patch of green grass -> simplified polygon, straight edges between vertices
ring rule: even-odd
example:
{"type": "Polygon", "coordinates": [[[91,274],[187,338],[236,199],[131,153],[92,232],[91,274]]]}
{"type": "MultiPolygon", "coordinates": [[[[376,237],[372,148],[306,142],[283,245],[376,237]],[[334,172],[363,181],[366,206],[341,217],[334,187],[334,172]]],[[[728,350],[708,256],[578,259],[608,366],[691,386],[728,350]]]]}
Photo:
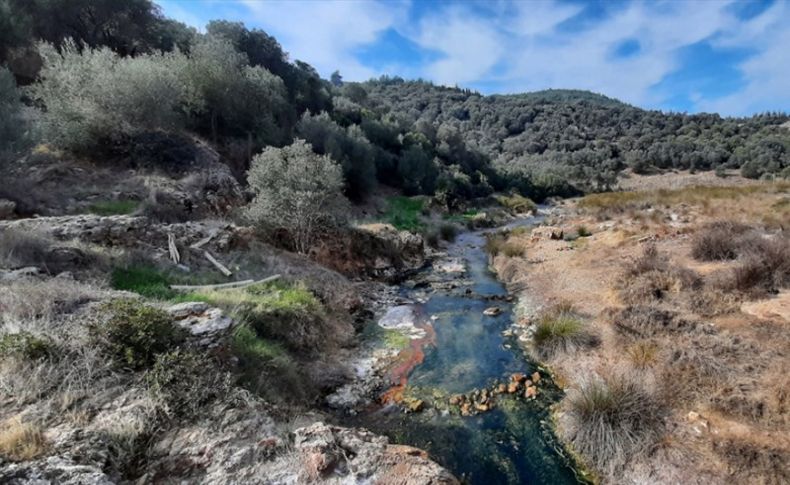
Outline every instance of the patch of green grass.
{"type": "Polygon", "coordinates": [[[420,218],[420,215],[423,210],[424,204],[424,200],[417,198],[411,198],[403,196],[389,198],[389,206],[385,216],[386,221],[398,229],[415,232],[419,232],[424,229],[425,225],[420,218]]]}
{"type": "Polygon", "coordinates": [[[585,325],[577,315],[564,306],[554,308],[542,315],[537,323],[533,337],[533,343],[536,352],[541,359],[548,359],[560,353],[572,352],[580,348],[593,346],[599,344],[599,339],[588,331],[585,325]]]}
{"type": "Polygon", "coordinates": [[[89,206],[89,211],[94,214],[102,216],[119,215],[129,214],[135,211],[138,207],[140,203],[139,201],[131,200],[111,200],[107,201],[99,201],[94,203],[89,206]]]}
{"type": "Polygon", "coordinates": [[[261,338],[249,326],[243,325],[236,328],[232,336],[231,345],[231,349],[234,354],[246,364],[267,362],[277,358],[283,358],[287,357],[287,352],[278,344],[269,340],[261,338]]]}
{"type": "Polygon", "coordinates": [[[114,289],[134,292],[146,297],[163,300],[172,299],[176,299],[180,297],[179,293],[169,288],[169,286],[172,282],[166,273],[152,266],[132,266],[123,268],[115,268],[112,272],[110,278],[111,285],[114,289]]]}
{"type": "Polygon", "coordinates": [[[253,392],[274,401],[281,401],[289,399],[298,399],[306,393],[304,386],[304,380],[300,374],[298,365],[284,348],[278,343],[262,337],[252,328],[245,324],[236,328],[232,336],[230,348],[232,353],[238,360],[238,378],[241,385],[253,392]]]}

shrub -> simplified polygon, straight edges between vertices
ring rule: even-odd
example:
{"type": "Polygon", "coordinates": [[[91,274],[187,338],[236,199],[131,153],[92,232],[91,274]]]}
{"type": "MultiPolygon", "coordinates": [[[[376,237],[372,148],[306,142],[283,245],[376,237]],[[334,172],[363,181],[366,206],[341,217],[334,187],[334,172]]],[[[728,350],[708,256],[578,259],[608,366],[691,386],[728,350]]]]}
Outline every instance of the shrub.
{"type": "Polygon", "coordinates": [[[304,254],[310,249],[315,238],[323,227],[344,223],[346,201],[342,195],[343,180],[340,167],[328,157],[316,155],[308,144],[301,140],[296,140],[292,145],[282,148],[269,147],[254,157],[248,176],[250,187],[255,192],[255,198],[248,207],[247,212],[250,218],[264,228],[286,230],[291,236],[295,249],[304,254]]]}
{"type": "Polygon", "coordinates": [[[570,309],[564,306],[560,306],[549,310],[543,313],[537,322],[533,336],[533,347],[537,356],[542,360],[546,360],[562,353],[571,353],[579,349],[598,345],[600,341],[598,337],[590,332],[580,318],[570,309]]]}
{"type": "Polygon", "coordinates": [[[11,461],[26,461],[31,460],[43,454],[46,450],[47,446],[42,429],[38,426],[31,423],[24,423],[18,418],[14,418],[4,421],[0,429],[0,456],[11,461]]]}
{"type": "Polygon", "coordinates": [[[52,242],[47,238],[36,233],[11,229],[3,229],[0,233],[0,267],[11,268],[16,268],[26,266],[41,266],[46,267],[47,257],[49,253],[52,242]]]}
{"type": "Polygon", "coordinates": [[[530,199],[519,194],[515,193],[510,195],[500,195],[495,197],[498,203],[509,210],[512,214],[523,214],[535,211],[537,209],[537,205],[530,199]]]}
{"type": "Polygon", "coordinates": [[[706,225],[699,229],[692,240],[692,255],[696,260],[709,261],[735,259],[738,255],[740,251],[742,243],[739,237],[751,229],[749,226],[737,223],[726,221],[718,221],[706,225]]]}
{"type": "Polygon", "coordinates": [[[660,400],[632,378],[621,376],[610,376],[602,378],[593,378],[583,383],[580,388],[570,392],[564,404],[568,420],[568,428],[566,432],[573,447],[583,456],[587,458],[596,469],[610,473],[639,454],[647,451],[661,437],[663,425],[664,406],[660,400]]]}
{"type": "Polygon", "coordinates": [[[113,300],[104,307],[110,315],[106,322],[93,324],[89,327],[92,339],[98,345],[122,367],[138,370],[149,367],[155,362],[157,355],[166,352],[183,343],[187,335],[187,331],[174,324],[169,314],[164,311],[130,299],[113,300]]]}
{"type": "Polygon", "coordinates": [[[638,341],[626,349],[626,353],[633,366],[638,369],[645,369],[651,367],[657,363],[658,359],[658,347],[653,341],[638,341]]]}
{"type": "Polygon", "coordinates": [[[224,396],[230,389],[230,384],[222,373],[216,368],[216,364],[207,356],[196,351],[186,351],[179,349],[173,351],[157,355],[154,364],[146,373],[144,379],[148,389],[154,399],[163,406],[166,414],[177,416],[194,416],[208,403],[217,398],[224,396]]]}
{"type": "Polygon", "coordinates": [[[39,52],[43,60],[38,82],[30,87],[31,96],[46,108],[41,115],[42,130],[47,139],[58,145],[74,150],[87,150],[108,139],[117,139],[144,130],[169,129],[178,125],[181,119],[178,110],[187,93],[179,79],[179,66],[185,59],[180,53],[146,54],[130,57],[120,57],[107,48],[96,49],[82,48],[72,41],[66,41],[58,48],[46,43],[40,45],[39,52]]]}
{"type": "Polygon", "coordinates": [[[581,225],[576,228],[576,233],[579,238],[592,236],[592,234],[589,229],[585,226],[581,225]]]}
{"type": "Polygon", "coordinates": [[[613,323],[615,330],[619,335],[632,338],[645,338],[667,333],[687,332],[695,329],[696,325],[678,317],[676,313],[651,306],[639,306],[629,306],[619,311],[613,318],[613,323]]]}
{"type": "Polygon", "coordinates": [[[744,240],[740,259],[731,270],[714,281],[715,285],[726,291],[738,291],[744,293],[753,293],[762,294],[766,292],[772,292],[790,285],[790,240],[785,236],[764,237],[756,234],[754,237],[744,240]]]}
{"type": "Polygon", "coordinates": [[[9,70],[4,67],[0,66],[0,140],[4,141],[0,149],[0,157],[3,157],[3,151],[8,150],[13,151],[21,147],[28,136],[27,124],[22,115],[22,108],[21,97],[13,75],[9,70]]]}
{"type": "Polygon", "coordinates": [[[52,344],[47,340],[35,336],[26,332],[5,334],[0,336],[0,356],[5,357],[12,356],[18,356],[30,360],[38,360],[50,356],[54,350],[52,344]]]}
{"type": "Polygon", "coordinates": [[[413,198],[401,196],[389,198],[388,207],[384,217],[386,221],[393,225],[396,229],[417,232],[424,228],[424,224],[420,218],[420,214],[424,207],[424,200],[419,198],[413,198]]]}

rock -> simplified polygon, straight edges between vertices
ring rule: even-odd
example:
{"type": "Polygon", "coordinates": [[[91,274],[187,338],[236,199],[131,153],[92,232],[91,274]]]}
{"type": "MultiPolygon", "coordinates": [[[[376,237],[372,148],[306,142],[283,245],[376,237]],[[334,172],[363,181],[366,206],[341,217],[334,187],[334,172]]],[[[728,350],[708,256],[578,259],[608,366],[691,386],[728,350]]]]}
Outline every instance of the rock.
{"type": "Polygon", "coordinates": [[[535,371],[531,376],[531,381],[536,384],[540,382],[541,378],[541,376],[539,372],[535,371]]]}
{"type": "MultiPolygon", "coordinates": [[[[398,483],[417,484],[454,485],[459,483],[448,471],[429,459],[426,452],[407,446],[389,444],[387,438],[376,435],[365,430],[351,429],[327,425],[319,422],[307,427],[297,429],[294,433],[294,450],[302,456],[307,476],[298,482],[347,483],[383,483],[397,475],[398,483]]],[[[281,483],[275,480],[271,483],[281,483]]]]}
{"type": "Polygon", "coordinates": [[[201,315],[202,314],[209,309],[209,305],[204,302],[184,302],[170,306],[167,311],[170,315],[177,319],[182,319],[191,316],[201,315]]]}
{"type": "Polygon", "coordinates": [[[526,388],[525,394],[525,398],[532,399],[534,399],[537,395],[538,391],[536,387],[534,386],[530,386],[526,388]]]}
{"type": "Polygon", "coordinates": [[[385,329],[396,330],[403,332],[412,339],[421,338],[426,336],[425,330],[417,327],[417,316],[415,312],[415,308],[411,305],[402,305],[389,308],[383,317],[378,321],[378,325],[385,329]]]}
{"type": "Polygon", "coordinates": [[[510,380],[516,382],[522,382],[526,379],[526,375],[520,372],[516,372],[518,373],[514,373],[510,376],[510,380]]]}
{"type": "Polygon", "coordinates": [[[5,219],[9,219],[13,217],[15,213],[16,207],[16,203],[10,200],[4,199],[0,199],[0,220],[5,219]]]}
{"type": "Polygon", "coordinates": [[[501,308],[497,307],[490,307],[486,309],[485,309],[483,313],[484,315],[489,316],[496,316],[502,313],[502,312],[501,308]]]}
{"type": "Polygon", "coordinates": [[[404,399],[403,403],[406,407],[406,411],[412,413],[416,413],[421,411],[424,409],[425,405],[424,401],[420,399],[404,399]]]}
{"type": "Polygon", "coordinates": [[[37,267],[25,267],[19,269],[8,271],[0,271],[0,281],[14,281],[28,277],[32,276],[36,276],[41,274],[41,270],[37,267]]]}
{"type": "Polygon", "coordinates": [[[506,392],[507,390],[507,385],[503,383],[499,383],[496,389],[496,392],[501,394],[506,392]]]}
{"type": "Polygon", "coordinates": [[[469,416],[472,414],[471,403],[467,402],[464,402],[460,407],[460,411],[462,416],[469,416]]]}
{"type": "Polygon", "coordinates": [[[454,395],[449,398],[449,404],[452,405],[457,406],[461,404],[464,400],[464,396],[462,395],[454,395]]]}
{"type": "Polygon", "coordinates": [[[514,394],[519,390],[520,386],[520,382],[518,381],[512,381],[508,384],[507,388],[507,392],[510,394],[514,394]]]}
{"type": "Polygon", "coordinates": [[[437,271],[447,273],[463,273],[466,271],[464,263],[459,259],[450,259],[441,262],[434,266],[437,271]]]}
{"type": "Polygon", "coordinates": [[[58,456],[52,456],[44,459],[20,463],[4,463],[0,468],[0,483],[17,484],[49,484],[54,483],[68,485],[112,485],[117,483],[103,472],[100,465],[87,465],[76,462],[70,458],[58,456]]]}
{"type": "Polygon", "coordinates": [[[487,403],[476,403],[475,405],[475,409],[480,412],[486,412],[490,410],[490,405],[487,403]]]}
{"type": "Polygon", "coordinates": [[[216,336],[230,328],[234,323],[232,319],[224,315],[221,309],[217,308],[210,308],[205,302],[185,302],[171,306],[166,310],[176,319],[176,323],[183,328],[187,329],[192,335],[203,338],[200,343],[206,345],[212,344],[216,336]]]}

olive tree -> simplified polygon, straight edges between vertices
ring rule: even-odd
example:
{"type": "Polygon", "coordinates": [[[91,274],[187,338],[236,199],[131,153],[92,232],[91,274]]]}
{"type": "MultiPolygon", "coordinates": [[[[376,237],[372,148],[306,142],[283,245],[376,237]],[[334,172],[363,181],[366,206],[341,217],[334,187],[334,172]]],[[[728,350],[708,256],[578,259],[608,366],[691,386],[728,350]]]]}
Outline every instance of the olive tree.
{"type": "Polygon", "coordinates": [[[327,156],[314,153],[311,146],[303,140],[297,139],[293,144],[282,148],[269,147],[253,158],[248,175],[248,182],[256,196],[247,209],[248,216],[259,226],[269,230],[284,230],[288,232],[297,251],[301,253],[307,253],[317,234],[324,228],[344,222],[344,210],[347,202],[342,194],[344,183],[341,166],[327,156]]]}

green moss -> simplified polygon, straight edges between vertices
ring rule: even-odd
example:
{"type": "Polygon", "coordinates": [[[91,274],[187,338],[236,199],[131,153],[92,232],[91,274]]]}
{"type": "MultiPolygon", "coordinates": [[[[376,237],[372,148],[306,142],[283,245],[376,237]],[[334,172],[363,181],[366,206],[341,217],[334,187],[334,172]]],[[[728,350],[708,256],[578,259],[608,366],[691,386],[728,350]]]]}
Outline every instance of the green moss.
{"type": "Polygon", "coordinates": [[[410,342],[410,338],[399,331],[390,329],[386,329],[383,334],[383,340],[386,346],[391,348],[398,349],[402,349],[408,346],[410,342]]]}
{"type": "Polygon", "coordinates": [[[424,229],[425,225],[421,220],[420,215],[423,210],[424,204],[424,200],[420,198],[412,198],[401,196],[389,198],[389,205],[384,219],[399,230],[406,230],[414,232],[419,232],[424,229]]]}
{"type": "Polygon", "coordinates": [[[113,301],[103,306],[110,316],[105,322],[94,324],[89,327],[92,340],[117,362],[120,366],[137,370],[149,367],[154,363],[157,355],[169,351],[181,344],[187,336],[187,332],[173,323],[172,319],[167,312],[147,305],[137,300],[123,299],[113,301]]]}
{"type": "Polygon", "coordinates": [[[0,337],[0,356],[4,357],[13,355],[32,360],[38,360],[50,356],[53,351],[53,346],[49,341],[35,336],[26,332],[5,334],[0,337]]]}
{"type": "Polygon", "coordinates": [[[108,201],[102,201],[96,202],[89,206],[89,211],[94,214],[104,216],[129,214],[135,211],[139,205],[139,201],[131,200],[112,200],[108,201]]]}

